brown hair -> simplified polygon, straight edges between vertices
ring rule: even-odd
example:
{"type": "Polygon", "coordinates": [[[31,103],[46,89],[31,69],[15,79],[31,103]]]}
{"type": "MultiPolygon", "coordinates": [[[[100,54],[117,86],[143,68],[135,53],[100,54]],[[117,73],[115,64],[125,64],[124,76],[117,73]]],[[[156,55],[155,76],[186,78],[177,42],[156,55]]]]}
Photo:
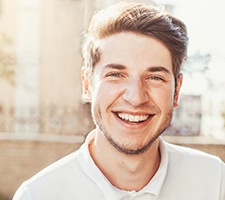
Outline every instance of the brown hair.
{"type": "Polygon", "coordinates": [[[170,51],[172,59],[174,78],[175,76],[175,83],[177,86],[177,80],[180,74],[180,69],[183,62],[187,55],[187,46],[188,40],[186,27],[184,23],[178,19],[166,13],[158,8],[148,5],[133,3],[120,3],[104,9],[96,13],[93,17],[88,28],[84,41],[82,48],[82,53],[84,62],[84,66],[89,74],[90,76],[95,65],[100,59],[101,52],[99,46],[99,41],[114,34],[122,32],[132,32],[143,35],[152,37],[157,39],[163,43],[170,51]]]}

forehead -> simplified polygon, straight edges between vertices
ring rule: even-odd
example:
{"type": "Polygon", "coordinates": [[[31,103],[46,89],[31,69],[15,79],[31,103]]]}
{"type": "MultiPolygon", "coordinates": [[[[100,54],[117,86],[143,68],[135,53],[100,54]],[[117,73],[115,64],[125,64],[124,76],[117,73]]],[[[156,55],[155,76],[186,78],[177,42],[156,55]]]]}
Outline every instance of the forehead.
{"type": "Polygon", "coordinates": [[[101,66],[107,65],[111,63],[116,63],[121,64],[125,66],[133,68],[134,67],[138,67],[139,69],[151,66],[165,66],[168,70],[172,72],[172,62],[171,55],[169,50],[163,43],[158,40],[154,38],[138,34],[127,32],[123,32],[121,33],[115,34],[106,38],[102,39],[100,42],[100,59],[96,66],[96,67],[101,66]]]}

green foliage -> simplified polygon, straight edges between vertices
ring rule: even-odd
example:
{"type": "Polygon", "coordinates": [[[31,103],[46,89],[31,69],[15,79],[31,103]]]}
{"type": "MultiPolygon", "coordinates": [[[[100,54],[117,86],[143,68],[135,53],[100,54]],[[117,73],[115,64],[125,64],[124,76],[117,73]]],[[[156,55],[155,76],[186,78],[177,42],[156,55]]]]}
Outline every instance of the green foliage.
{"type": "Polygon", "coordinates": [[[6,50],[12,42],[9,37],[5,34],[1,32],[0,33],[0,78],[3,78],[10,82],[12,84],[14,84],[15,68],[15,57],[10,53],[6,51],[6,50]]]}
{"type": "Polygon", "coordinates": [[[209,72],[209,65],[211,61],[211,54],[207,53],[208,54],[202,54],[198,52],[197,52],[194,54],[189,56],[185,62],[184,63],[182,67],[182,71],[190,77],[192,77],[197,74],[201,74],[201,75],[207,82],[208,86],[212,85],[212,78],[210,73],[209,72]]]}
{"type": "Polygon", "coordinates": [[[183,66],[183,71],[191,75],[192,74],[198,72],[203,73],[203,74],[207,72],[209,68],[209,63],[211,60],[211,55],[209,54],[201,54],[198,52],[193,55],[189,56],[183,66]]]}

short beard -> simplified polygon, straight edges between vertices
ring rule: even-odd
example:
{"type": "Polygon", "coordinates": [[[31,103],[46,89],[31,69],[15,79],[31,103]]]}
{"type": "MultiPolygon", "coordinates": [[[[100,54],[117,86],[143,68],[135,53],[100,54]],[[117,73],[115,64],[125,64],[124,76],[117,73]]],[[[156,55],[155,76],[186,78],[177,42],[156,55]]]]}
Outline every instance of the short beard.
{"type": "Polygon", "coordinates": [[[128,155],[137,155],[145,153],[152,145],[159,136],[167,129],[171,122],[173,114],[173,110],[167,113],[164,120],[161,124],[161,126],[159,130],[157,132],[146,145],[140,148],[136,149],[132,149],[126,146],[127,145],[122,145],[115,141],[110,135],[98,119],[102,119],[102,116],[100,110],[97,110],[96,108],[95,113],[97,116],[95,119],[94,114],[93,112],[93,116],[94,122],[96,125],[101,131],[106,138],[109,143],[117,150],[122,153],[128,155]]]}
{"type": "Polygon", "coordinates": [[[100,128],[100,129],[103,133],[104,135],[107,139],[110,144],[116,149],[120,152],[127,155],[137,155],[142,154],[148,150],[152,145],[157,138],[162,134],[160,133],[154,137],[144,146],[138,149],[130,149],[125,146],[123,146],[119,144],[118,144],[104,131],[100,128]]]}

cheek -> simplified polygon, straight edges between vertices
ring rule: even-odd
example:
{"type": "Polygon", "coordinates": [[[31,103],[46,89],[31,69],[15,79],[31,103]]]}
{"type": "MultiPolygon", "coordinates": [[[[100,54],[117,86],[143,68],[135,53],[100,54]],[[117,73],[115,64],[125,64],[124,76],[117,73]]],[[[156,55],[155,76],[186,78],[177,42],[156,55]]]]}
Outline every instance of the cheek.
{"type": "Polygon", "coordinates": [[[97,109],[107,109],[107,108],[111,103],[113,100],[114,92],[115,91],[106,84],[104,84],[98,83],[100,84],[96,84],[95,87],[92,88],[92,105],[93,107],[97,107],[97,109]]]}
{"type": "Polygon", "coordinates": [[[155,90],[153,96],[152,94],[152,98],[153,98],[156,105],[163,110],[170,109],[173,107],[174,99],[174,91],[173,89],[165,88],[166,89],[161,89],[155,90]]]}
{"type": "Polygon", "coordinates": [[[97,90],[96,89],[97,93],[97,98],[103,98],[100,100],[105,101],[111,101],[109,100],[113,101],[118,95],[122,89],[122,86],[118,84],[113,84],[105,82],[104,84],[104,81],[101,85],[100,83],[97,90]]]}

